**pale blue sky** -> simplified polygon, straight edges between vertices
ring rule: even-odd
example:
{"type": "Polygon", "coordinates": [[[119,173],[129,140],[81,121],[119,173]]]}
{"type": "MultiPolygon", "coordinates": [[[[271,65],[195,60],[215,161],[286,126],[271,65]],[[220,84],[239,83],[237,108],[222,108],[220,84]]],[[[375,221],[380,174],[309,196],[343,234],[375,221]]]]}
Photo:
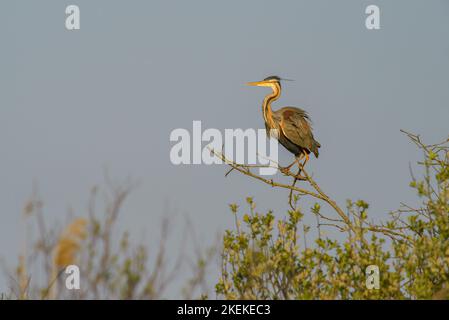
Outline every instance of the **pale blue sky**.
{"type": "MultiPolygon", "coordinates": [[[[103,183],[104,166],[115,179],[133,177],[142,182],[126,204],[120,225],[134,234],[157,231],[159,218],[167,205],[181,217],[188,214],[204,244],[212,241],[218,232],[234,226],[227,203],[242,202],[245,196],[253,195],[261,210],[274,209],[279,218],[287,211],[287,191],[273,189],[237,174],[224,178],[226,168],[221,166],[173,166],[169,160],[169,133],[176,128],[191,128],[193,120],[201,120],[204,128],[264,128],[260,105],[266,90],[243,85],[273,74],[296,80],[284,84],[282,98],[272,106],[294,105],[306,109],[312,117],[316,137],[322,145],[320,158],[310,160],[310,170],[325,190],[341,204],[348,198],[363,198],[371,204],[371,216],[380,218],[403,202],[415,200],[414,194],[408,187],[409,163],[419,159],[420,154],[398,129],[404,129],[420,134],[431,143],[447,137],[449,113],[449,2],[444,0],[418,1],[184,1],[27,1],[9,0],[0,3],[0,150],[0,256],[13,266],[18,252],[20,212],[36,180],[49,219],[62,221],[70,206],[79,215],[84,215],[90,186],[103,183]],[[81,11],[81,31],[70,32],[64,28],[65,6],[78,4],[81,11]],[[376,3],[381,9],[381,31],[368,31],[365,27],[365,6],[376,3]]],[[[287,163],[291,156],[282,149],[280,162],[287,163]]],[[[5,278],[0,275],[0,292],[7,291],[5,278]]]]}

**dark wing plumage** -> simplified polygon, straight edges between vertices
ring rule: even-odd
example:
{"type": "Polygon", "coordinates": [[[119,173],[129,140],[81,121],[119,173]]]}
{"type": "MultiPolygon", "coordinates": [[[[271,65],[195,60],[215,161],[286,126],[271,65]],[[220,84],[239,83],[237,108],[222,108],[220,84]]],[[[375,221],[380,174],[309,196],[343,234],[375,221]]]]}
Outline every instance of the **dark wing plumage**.
{"type": "Polygon", "coordinates": [[[310,119],[306,111],[295,107],[285,107],[275,112],[277,117],[280,121],[280,126],[282,133],[289,141],[298,146],[304,149],[309,153],[313,152],[317,158],[319,155],[318,148],[320,148],[320,144],[314,139],[311,126],[310,119]]]}

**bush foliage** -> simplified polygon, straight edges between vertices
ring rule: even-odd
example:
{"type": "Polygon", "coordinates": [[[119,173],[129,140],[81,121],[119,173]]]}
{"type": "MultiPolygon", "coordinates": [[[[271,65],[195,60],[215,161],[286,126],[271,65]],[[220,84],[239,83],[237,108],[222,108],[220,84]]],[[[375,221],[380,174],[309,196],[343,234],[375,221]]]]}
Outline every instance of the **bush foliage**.
{"type": "MultiPolygon", "coordinates": [[[[248,213],[241,215],[237,205],[229,205],[236,220],[236,229],[227,231],[223,239],[222,264],[221,275],[216,287],[217,294],[226,299],[413,299],[448,298],[449,288],[449,151],[447,141],[434,145],[424,145],[418,136],[407,134],[423,152],[424,160],[418,163],[423,169],[423,176],[420,180],[413,176],[410,185],[416,192],[422,204],[416,208],[403,204],[399,210],[392,212],[388,220],[378,226],[369,221],[368,203],[361,201],[347,201],[346,212],[348,221],[323,215],[322,202],[316,202],[310,211],[317,217],[317,236],[314,242],[307,245],[307,237],[311,228],[303,222],[304,213],[296,204],[285,218],[276,220],[272,212],[258,213],[253,198],[247,198],[248,213]],[[380,273],[380,289],[367,289],[365,268],[370,265],[378,265],[380,273]],[[340,231],[340,237],[333,238],[322,235],[321,228],[333,228],[340,231]]],[[[296,201],[302,199],[296,195],[296,201]]]]}

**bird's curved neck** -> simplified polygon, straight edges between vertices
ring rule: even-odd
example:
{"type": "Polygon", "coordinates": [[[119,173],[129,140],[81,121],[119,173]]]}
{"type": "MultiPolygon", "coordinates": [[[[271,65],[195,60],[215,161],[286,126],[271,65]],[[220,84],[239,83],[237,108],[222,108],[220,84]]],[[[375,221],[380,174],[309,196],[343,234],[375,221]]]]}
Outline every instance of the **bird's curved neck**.
{"type": "Polygon", "coordinates": [[[272,118],[272,113],[271,104],[272,102],[277,100],[279,97],[281,93],[281,89],[279,84],[275,84],[271,87],[273,91],[273,92],[265,97],[262,105],[262,109],[265,122],[272,128],[274,127],[274,122],[272,118]]]}

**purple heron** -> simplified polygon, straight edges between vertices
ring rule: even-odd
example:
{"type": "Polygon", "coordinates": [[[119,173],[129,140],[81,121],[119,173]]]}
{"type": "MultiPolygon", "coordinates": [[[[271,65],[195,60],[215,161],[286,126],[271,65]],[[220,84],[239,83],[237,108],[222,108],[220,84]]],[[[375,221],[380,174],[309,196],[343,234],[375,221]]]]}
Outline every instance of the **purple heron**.
{"type": "Polygon", "coordinates": [[[311,120],[307,112],[299,108],[288,106],[275,111],[271,110],[271,103],[277,100],[281,94],[281,80],[288,80],[282,79],[277,76],[270,76],[261,81],[246,83],[251,86],[270,87],[273,91],[263,99],[262,110],[267,134],[270,135],[272,130],[276,130],[277,134],[276,136],[279,142],[289,151],[295,155],[295,161],[286,167],[280,167],[282,172],[287,173],[294,164],[297,162],[300,172],[309,159],[309,154],[313,153],[318,159],[320,143],[314,139],[311,124],[311,120]],[[303,163],[299,162],[304,159],[303,163]]]}

